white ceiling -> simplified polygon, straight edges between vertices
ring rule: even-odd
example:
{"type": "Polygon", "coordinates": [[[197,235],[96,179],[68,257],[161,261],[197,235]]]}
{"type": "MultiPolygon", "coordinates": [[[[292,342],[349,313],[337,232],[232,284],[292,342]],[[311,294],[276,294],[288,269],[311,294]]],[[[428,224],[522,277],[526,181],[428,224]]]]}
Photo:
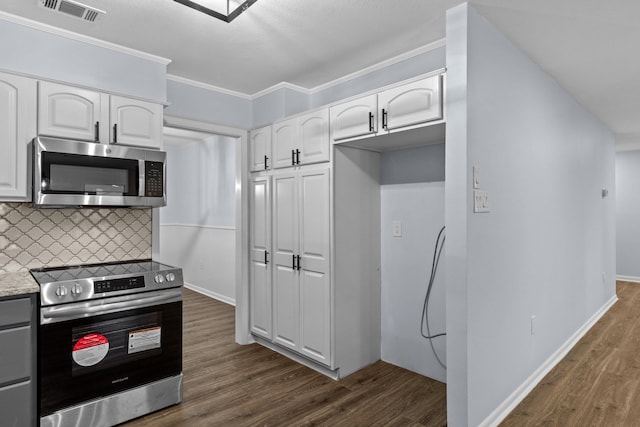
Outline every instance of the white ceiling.
{"type": "MultiPolygon", "coordinates": [[[[38,0],[1,0],[0,10],[50,25],[170,59],[169,73],[178,76],[246,94],[254,94],[284,81],[310,89],[394,57],[443,39],[445,35],[445,11],[464,0],[259,0],[231,23],[226,23],[169,0],[80,0],[85,4],[108,12],[98,23],[89,23],[38,7],[38,0]]],[[[556,79],[584,105],[599,117],[617,134],[619,142],[640,144],[640,55],[636,46],[640,40],[640,0],[471,0],[472,4],[556,79]]]]}

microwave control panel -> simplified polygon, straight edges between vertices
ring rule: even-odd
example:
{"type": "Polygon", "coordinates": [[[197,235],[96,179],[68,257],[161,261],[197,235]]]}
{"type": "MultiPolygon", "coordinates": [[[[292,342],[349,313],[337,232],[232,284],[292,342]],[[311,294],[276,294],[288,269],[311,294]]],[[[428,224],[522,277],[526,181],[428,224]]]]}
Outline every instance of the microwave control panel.
{"type": "Polygon", "coordinates": [[[164,164],[163,162],[145,161],[145,197],[164,197],[164,179],[163,172],[164,164]]]}

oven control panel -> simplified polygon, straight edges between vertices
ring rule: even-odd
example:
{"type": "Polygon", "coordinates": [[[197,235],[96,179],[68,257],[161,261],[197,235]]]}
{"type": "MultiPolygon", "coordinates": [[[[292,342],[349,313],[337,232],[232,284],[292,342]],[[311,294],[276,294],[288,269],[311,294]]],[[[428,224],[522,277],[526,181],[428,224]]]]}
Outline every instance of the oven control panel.
{"type": "Polygon", "coordinates": [[[103,293],[121,291],[140,288],[145,288],[145,280],[144,276],[135,276],[137,277],[132,277],[112,279],[98,281],[94,281],[94,293],[103,293]]]}

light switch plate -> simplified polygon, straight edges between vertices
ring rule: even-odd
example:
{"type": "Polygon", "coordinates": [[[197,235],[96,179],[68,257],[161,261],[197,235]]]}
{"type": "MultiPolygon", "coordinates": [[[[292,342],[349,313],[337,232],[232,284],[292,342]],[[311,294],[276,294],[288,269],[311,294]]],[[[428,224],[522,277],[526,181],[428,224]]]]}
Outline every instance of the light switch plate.
{"type": "Polygon", "coordinates": [[[485,213],[490,212],[489,192],[484,190],[473,190],[474,198],[474,213],[485,213]]]}
{"type": "Polygon", "coordinates": [[[479,169],[477,166],[473,166],[473,188],[475,189],[479,189],[480,187],[480,174],[479,169]]]}

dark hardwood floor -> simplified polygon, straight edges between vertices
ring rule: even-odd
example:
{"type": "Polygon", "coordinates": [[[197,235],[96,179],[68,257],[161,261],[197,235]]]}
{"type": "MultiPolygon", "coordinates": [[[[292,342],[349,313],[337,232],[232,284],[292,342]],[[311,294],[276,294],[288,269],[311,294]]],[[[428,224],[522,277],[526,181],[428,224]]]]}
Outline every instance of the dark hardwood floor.
{"type": "Polygon", "coordinates": [[[378,362],[340,381],[335,381],[257,344],[242,346],[234,342],[234,308],[186,289],[184,293],[184,392],[183,403],[126,423],[125,427],[148,426],[276,426],[287,425],[370,426],[446,426],[446,385],[406,370],[383,362],[378,362]]]}
{"type": "MultiPolygon", "coordinates": [[[[125,427],[148,426],[247,426],[314,425],[341,426],[446,426],[446,388],[443,384],[380,361],[340,381],[332,380],[258,345],[241,346],[234,343],[234,308],[185,289],[184,403],[127,423],[125,427]]],[[[503,422],[503,426],[640,426],[640,283],[617,282],[619,300],[503,422]]]]}

